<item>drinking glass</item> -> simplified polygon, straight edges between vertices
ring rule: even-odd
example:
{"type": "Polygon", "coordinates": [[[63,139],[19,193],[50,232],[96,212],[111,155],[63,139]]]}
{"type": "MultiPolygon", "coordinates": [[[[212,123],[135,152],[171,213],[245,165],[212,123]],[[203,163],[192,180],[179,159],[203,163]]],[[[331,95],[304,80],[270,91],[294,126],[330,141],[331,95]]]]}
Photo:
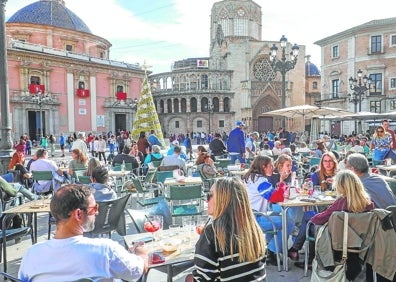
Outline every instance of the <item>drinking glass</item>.
{"type": "Polygon", "coordinates": [[[210,218],[208,216],[204,215],[198,217],[195,228],[197,234],[200,235],[201,235],[210,218]]]}
{"type": "Polygon", "coordinates": [[[144,229],[148,232],[152,233],[153,241],[157,241],[158,237],[157,239],[154,235],[158,230],[162,229],[163,219],[164,218],[160,215],[148,215],[150,216],[146,216],[146,219],[144,223],[144,229]]]}

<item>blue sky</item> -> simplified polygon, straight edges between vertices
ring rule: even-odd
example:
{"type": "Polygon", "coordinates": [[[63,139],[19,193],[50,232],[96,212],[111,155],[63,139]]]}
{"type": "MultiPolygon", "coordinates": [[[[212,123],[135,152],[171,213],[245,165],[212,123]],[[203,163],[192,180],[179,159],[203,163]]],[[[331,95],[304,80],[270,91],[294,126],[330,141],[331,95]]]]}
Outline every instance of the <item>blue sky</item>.
{"type": "MultiPolygon", "coordinates": [[[[89,27],[94,34],[105,38],[111,42],[113,46],[110,50],[111,59],[133,63],[146,63],[151,66],[150,70],[155,73],[170,71],[172,62],[187,58],[205,56],[209,56],[209,37],[211,6],[218,0],[65,0],[66,6],[80,17],[89,27]]],[[[284,33],[292,43],[306,46],[306,53],[312,56],[311,61],[320,67],[320,48],[312,43],[318,40],[358,25],[377,19],[396,17],[395,10],[396,5],[393,1],[385,0],[378,0],[368,6],[362,2],[335,0],[323,2],[315,0],[307,0],[299,1],[285,0],[278,2],[256,0],[255,2],[262,7],[262,39],[278,41],[284,33]]],[[[21,8],[38,0],[7,0],[6,5],[6,19],[21,8]]]]}

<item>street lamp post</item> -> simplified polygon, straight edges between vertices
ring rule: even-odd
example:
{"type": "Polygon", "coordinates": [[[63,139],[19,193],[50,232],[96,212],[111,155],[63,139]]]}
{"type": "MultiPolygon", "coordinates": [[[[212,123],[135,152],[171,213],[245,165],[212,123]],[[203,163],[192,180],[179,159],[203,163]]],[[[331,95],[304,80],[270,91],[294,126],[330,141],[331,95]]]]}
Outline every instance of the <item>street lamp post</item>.
{"type": "MultiPolygon", "coordinates": [[[[359,112],[361,112],[361,108],[362,100],[365,98],[364,95],[369,89],[371,83],[371,79],[365,75],[363,77],[363,71],[359,69],[357,73],[358,78],[357,79],[352,77],[349,78],[349,82],[350,88],[353,92],[354,93],[347,95],[350,96],[349,101],[353,103],[354,105],[354,112],[357,113],[358,107],[359,104],[359,112]]],[[[357,122],[355,119],[355,133],[357,133],[357,122]]]]}
{"type": "Polygon", "coordinates": [[[209,121],[209,134],[211,134],[211,113],[215,112],[214,111],[214,105],[209,102],[208,103],[206,107],[206,112],[207,110],[209,117],[208,115],[209,121]]]}
{"type": "Polygon", "coordinates": [[[37,90],[37,94],[34,96],[33,96],[32,100],[38,104],[39,108],[39,112],[40,116],[39,120],[40,126],[40,143],[42,142],[43,134],[44,134],[43,127],[43,120],[42,122],[43,116],[43,112],[42,107],[44,103],[47,103],[51,101],[51,97],[50,97],[46,94],[42,93],[41,90],[37,90]]]}
{"type": "MultiPolygon", "coordinates": [[[[280,44],[282,51],[282,56],[280,60],[276,60],[277,52],[278,48],[274,43],[270,50],[270,60],[272,68],[274,72],[280,72],[282,76],[282,84],[281,103],[281,107],[284,108],[286,107],[286,73],[290,70],[294,69],[297,62],[297,58],[299,51],[299,47],[295,44],[294,44],[290,53],[290,59],[288,62],[286,59],[286,55],[287,39],[283,34],[280,40],[280,44]]],[[[282,128],[285,128],[285,117],[282,117],[282,128]]]]}

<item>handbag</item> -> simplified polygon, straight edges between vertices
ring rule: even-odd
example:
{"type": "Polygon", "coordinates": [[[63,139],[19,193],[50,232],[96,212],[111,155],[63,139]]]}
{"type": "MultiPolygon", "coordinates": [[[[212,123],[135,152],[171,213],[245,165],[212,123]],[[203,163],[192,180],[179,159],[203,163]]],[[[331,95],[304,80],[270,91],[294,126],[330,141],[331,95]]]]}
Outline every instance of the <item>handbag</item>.
{"type": "Polygon", "coordinates": [[[333,271],[330,271],[320,268],[316,259],[313,260],[312,265],[312,269],[311,282],[347,282],[346,275],[346,271],[347,249],[348,223],[348,214],[346,211],[344,214],[343,238],[343,243],[342,258],[340,262],[336,265],[333,271]]]}

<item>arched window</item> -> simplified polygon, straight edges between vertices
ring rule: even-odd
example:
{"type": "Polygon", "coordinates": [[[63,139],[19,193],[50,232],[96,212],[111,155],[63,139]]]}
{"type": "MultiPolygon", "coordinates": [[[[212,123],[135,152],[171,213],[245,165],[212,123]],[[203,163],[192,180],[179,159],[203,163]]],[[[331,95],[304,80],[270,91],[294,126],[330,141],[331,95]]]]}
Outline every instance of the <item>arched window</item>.
{"type": "Polygon", "coordinates": [[[213,110],[214,112],[218,112],[220,111],[219,106],[219,100],[216,96],[215,98],[213,98],[212,102],[213,106],[213,110]]]}
{"type": "Polygon", "coordinates": [[[179,101],[178,99],[174,99],[173,102],[173,107],[174,111],[172,112],[177,113],[179,112],[179,101]]]}
{"type": "Polygon", "coordinates": [[[207,112],[208,108],[208,98],[205,97],[201,99],[201,112],[207,112]]]}
{"type": "Polygon", "coordinates": [[[195,98],[191,98],[190,102],[191,112],[197,112],[197,99],[195,98]]]}
{"type": "Polygon", "coordinates": [[[230,112],[231,108],[230,110],[230,100],[227,96],[226,99],[225,97],[223,102],[224,108],[224,112],[230,112]]]}
{"type": "Polygon", "coordinates": [[[78,89],[85,89],[85,82],[81,81],[79,81],[78,85],[78,89]]]}
{"type": "Polygon", "coordinates": [[[181,112],[186,113],[187,111],[187,102],[185,98],[182,98],[181,101],[181,112]]]}
{"type": "Polygon", "coordinates": [[[173,112],[172,109],[172,101],[173,100],[169,99],[167,101],[167,109],[168,113],[172,113],[173,112]]]}
{"type": "Polygon", "coordinates": [[[160,100],[160,113],[164,113],[164,101],[162,100],[160,100]]]}
{"type": "Polygon", "coordinates": [[[119,85],[117,85],[117,92],[125,92],[123,90],[123,86],[119,85]]]}

